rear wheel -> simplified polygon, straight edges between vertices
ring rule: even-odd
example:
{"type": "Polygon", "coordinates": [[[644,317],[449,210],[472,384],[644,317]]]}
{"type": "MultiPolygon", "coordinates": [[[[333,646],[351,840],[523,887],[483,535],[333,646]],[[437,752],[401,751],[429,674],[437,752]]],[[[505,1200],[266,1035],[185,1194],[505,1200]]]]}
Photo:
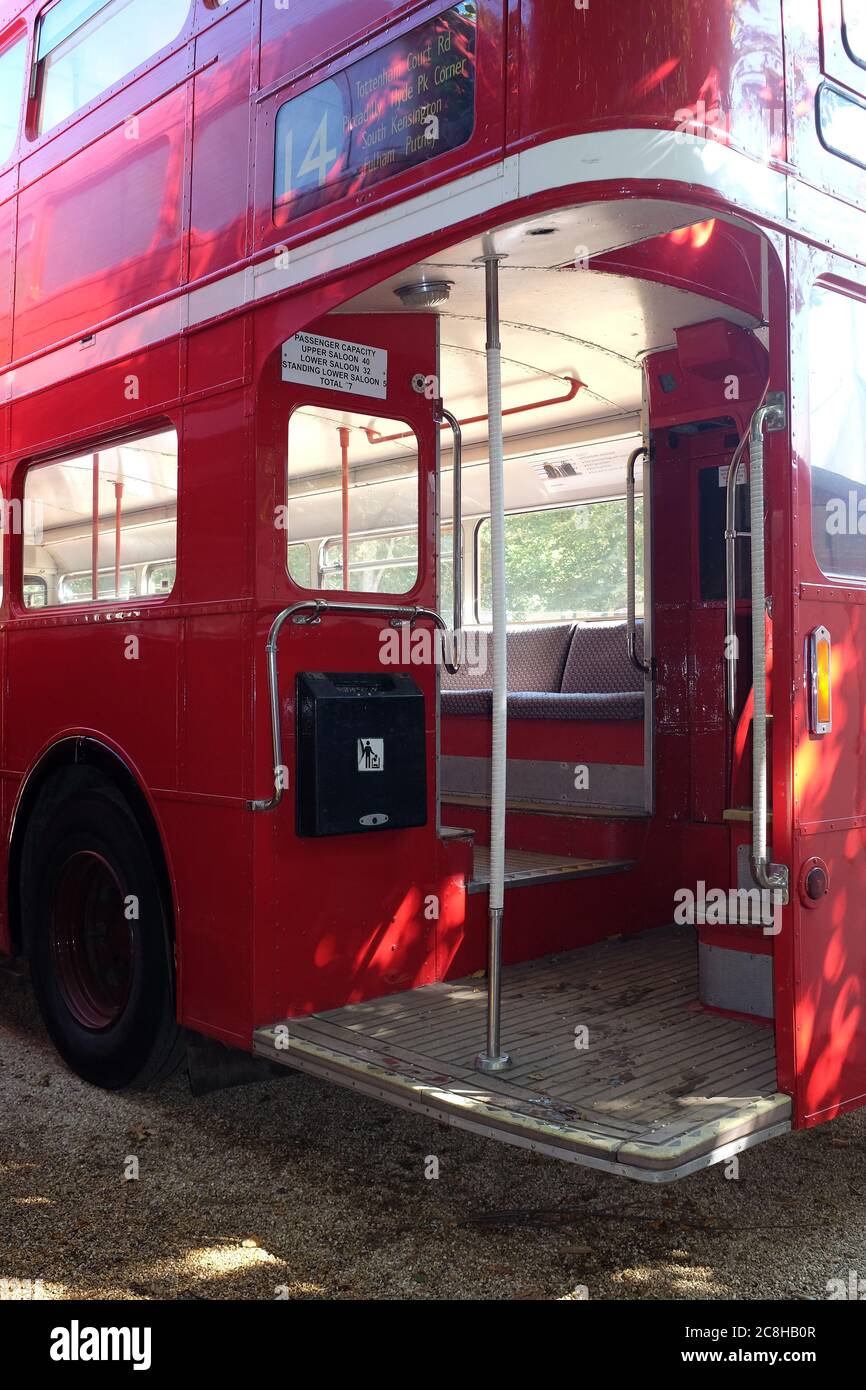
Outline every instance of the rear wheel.
{"type": "Polygon", "coordinates": [[[44,818],[39,816],[28,838],[22,869],[22,905],[25,935],[35,991],[48,1032],[67,1064],[86,1080],[109,1089],[144,1084],[172,1072],[183,1055],[180,1031],[175,1020],[172,960],[160,887],[144,838],[126,802],[107,784],[69,793],[44,818]]]}

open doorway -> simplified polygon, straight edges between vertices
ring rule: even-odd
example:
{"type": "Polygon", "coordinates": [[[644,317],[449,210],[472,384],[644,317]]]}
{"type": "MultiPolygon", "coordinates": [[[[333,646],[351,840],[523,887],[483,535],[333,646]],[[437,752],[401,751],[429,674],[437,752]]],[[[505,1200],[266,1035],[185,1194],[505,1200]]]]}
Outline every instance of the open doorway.
{"type": "MultiPolygon", "coordinates": [[[[654,1181],[692,1170],[789,1126],[790,1100],[777,1092],[773,1038],[773,939],[760,912],[718,924],[701,918],[700,885],[725,895],[750,892],[751,788],[749,766],[752,613],[748,580],[747,489],[737,473],[752,419],[771,386],[770,305],[777,301],[783,338],[786,298],[771,295],[769,249],[757,231],[675,203],[633,202],[569,208],[487,233],[411,267],[343,306],[351,315],[426,315],[436,321],[440,356],[430,404],[442,400],[462,431],[460,512],[453,506],[454,431],[443,426],[439,436],[438,611],[450,614],[456,555],[464,595],[459,615],[474,658],[440,679],[438,791],[442,836],[466,838],[473,850],[465,919],[439,931],[440,984],[339,1010],[300,1025],[300,1054],[309,1045],[309,1069],[339,1077],[362,1047],[367,1087],[376,1090],[377,1049],[388,1078],[381,1087],[463,1124],[497,1106],[503,1137],[654,1181]],[[502,348],[508,674],[502,1029],[513,1067],[481,1082],[473,1069],[485,989],[471,978],[485,965],[484,904],[490,888],[490,479],[485,358],[484,255],[498,254],[502,348]],[[593,1040],[585,1060],[574,1041],[578,1026],[593,1040]],[[693,916],[676,917],[681,895],[692,893],[693,916]],[[337,1029],[341,1061],[325,1055],[337,1029]]],[[[389,430],[372,411],[367,426],[380,447],[389,430]]],[[[346,554],[363,538],[350,530],[341,541],[346,554]]],[[[397,535],[412,519],[395,516],[390,529],[397,535]]],[[[363,478],[373,491],[377,458],[363,478]]]]}

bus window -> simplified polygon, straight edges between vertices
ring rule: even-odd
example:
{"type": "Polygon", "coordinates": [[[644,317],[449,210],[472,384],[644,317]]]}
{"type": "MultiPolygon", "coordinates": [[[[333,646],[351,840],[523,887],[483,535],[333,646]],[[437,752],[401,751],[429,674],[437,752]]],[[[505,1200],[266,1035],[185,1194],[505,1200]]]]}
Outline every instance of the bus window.
{"type": "Polygon", "coordinates": [[[825,575],[842,578],[866,578],[866,364],[866,304],[825,286],[815,286],[811,296],[809,315],[810,362],[810,462],[812,485],[812,534],[816,561],[825,575]]]}
{"type": "MultiPolygon", "coordinates": [[[[617,499],[507,515],[505,533],[509,623],[537,623],[623,616],[627,607],[626,522],[625,501],[617,499]]],[[[476,612],[479,623],[490,623],[492,616],[490,550],[490,520],[485,518],[476,528],[476,612]]],[[[637,499],[635,533],[637,554],[642,554],[642,503],[637,499]]],[[[638,570],[636,592],[638,611],[643,607],[642,577],[638,570]]]]}
{"type": "Polygon", "coordinates": [[[42,608],[47,606],[48,600],[48,592],[46,580],[40,576],[30,575],[25,575],[23,582],[23,595],[25,608],[42,608]]]}
{"type": "MultiPolygon", "coordinates": [[[[417,575],[417,537],[415,533],[400,531],[350,539],[349,546],[350,589],[380,593],[401,593],[410,590],[417,575]]],[[[340,537],[327,539],[321,551],[320,580],[319,587],[332,590],[342,588],[342,545],[340,537]]]]}
{"type": "Polygon", "coordinates": [[[176,563],[173,559],[160,564],[152,565],[147,567],[145,592],[150,595],[162,594],[171,592],[174,586],[176,571],[176,563]]]}
{"type": "Polygon", "coordinates": [[[863,9],[862,0],[843,0],[843,32],[846,46],[853,60],[862,66],[866,66],[866,10],[863,9]]]}
{"type": "Polygon", "coordinates": [[[312,570],[310,548],[306,542],[298,542],[288,545],[287,556],[287,561],[290,578],[300,587],[310,588],[312,580],[312,570]]]}
{"type": "Polygon", "coordinates": [[[68,118],[176,38],[183,28],[191,6],[188,0],[114,0],[61,0],[39,20],[37,47],[38,130],[40,134],[68,118]]]}
{"type": "MultiPolygon", "coordinates": [[[[126,598],[137,594],[135,571],[127,569],[120,572],[119,585],[115,584],[116,577],[115,570],[99,570],[98,579],[99,599],[126,598]]],[[[92,591],[92,575],[89,571],[76,574],[63,575],[59,581],[59,603],[75,603],[90,600],[92,591]]],[[[34,606],[27,603],[27,597],[25,594],[25,606],[34,606]]]]}
{"type": "Polygon", "coordinates": [[[449,523],[440,526],[440,535],[438,608],[449,627],[453,627],[453,594],[454,578],[453,555],[453,526],[449,523]]]}
{"type": "Polygon", "coordinates": [[[169,593],[174,582],[175,560],[168,559],[176,550],[177,484],[177,436],[172,429],[142,438],[116,443],[61,461],[32,466],[25,479],[25,515],[38,521],[33,546],[26,546],[26,565],[47,578],[47,596],[34,603],[35,593],[24,592],[25,606],[50,606],[169,593]]]}
{"type": "Polygon", "coordinates": [[[21,38],[0,52],[0,166],[7,162],[15,149],[18,133],[22,101],[26,54],[26,38],[21,38]]]}
{"type": "Polygon", "coordinates": [[[303,405],[290,416],[288,444],[288,540],[287,563],[292,579],[302,587],[383,594],[405,594],[414,587],[418,574],[418,448],[415,433],[402,422],[303,405]],[[318,542],[318,574],[303,579],[293,557],[300,543],[318,542]],[[344,482],[346,486],[347,529],[344,537],[344,482]]]}
{"type": "Polygon", "coordinates": [[[866,169],[866,103],[843,92],[825,81],[820,87],[817,98],[819,131],[822,142],[828,151],[866,169]]]}

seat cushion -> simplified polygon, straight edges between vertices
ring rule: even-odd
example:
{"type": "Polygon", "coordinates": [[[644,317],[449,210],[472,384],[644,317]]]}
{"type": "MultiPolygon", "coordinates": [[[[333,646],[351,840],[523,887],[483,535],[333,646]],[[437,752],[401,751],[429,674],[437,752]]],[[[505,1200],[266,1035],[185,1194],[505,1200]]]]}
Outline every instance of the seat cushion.
{"type": "Polygon", "coordinates": [[[642,692],[629,692],[514,693],[508,697],[508,718],[524,720],[618,721],[642,719],[644,711],[644,697],[642,692]]]}
{"type": "Polygon", "coordinates": [[[492,691],[471,689],[446,689],[443,682],[440,697],[442,715],[461,716],[482,716],[491,719],[492,711],[492,691]]]}
{"type": "MultiPolygon", "coordinates": [[[[631,663],[628,656],[625,622],[607,622],[577,625],[573,633],[561,685],[562,693],[608,694],[612,692],[643,692],[644,684],[642,675],[631,663]]],[[[636,650],[642,655],[642,625],[638,625],[636,650]]]]}
{"type": "MultiPolygon", "coordinates": [[[[608,721],[638,720],[643,717],[644,700],[642,692],[570,693],[536,691],[532,692],[511,692],[508,697],[508,718],[516,720],[561,720],[608,721]]],[[[442,691],[441,707],[443,715],[492,717],[492,691],[474,690],[470,691],[442,691]]]]}
{"type": "Polygon", "coordinates": [[[441,694],[480,690],[490,690],[492,678],[492,633],[490,629],[464,630],[466,640],[465,644],[466,658],[462,662],[456,675],[449,672],[443,667],[441,671],[441,694]]]}
{"type": "MultiPolygon", "coordinates": [[[[531,691],[559,690],[570,646],[573,624],[554,624],[532,627],[511,628],[507,633],[508,690],[531,691]]],[[[443,670],[441,684],[442,691],[473,690],[489,690],[492,683],[492,632],[488,629],[467,629],[464,633],[466,641],[466,658],[455,676],[443,670]]]]}
{"type": "Polygon", "coordinates": [[[507,636],[508,687],[510,691],[556,691],[560,688],[573,633],[573,624],[556,624],[542,626],[510,629],[507,636]]]}

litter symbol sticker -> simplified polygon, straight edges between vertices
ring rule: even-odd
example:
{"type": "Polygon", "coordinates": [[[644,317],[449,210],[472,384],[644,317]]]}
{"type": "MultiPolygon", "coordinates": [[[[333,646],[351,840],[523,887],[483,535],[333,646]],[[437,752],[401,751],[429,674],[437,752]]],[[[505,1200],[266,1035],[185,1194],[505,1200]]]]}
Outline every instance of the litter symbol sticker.
{"type": "Polygon", "coordinates": [[[338,391],[342,391],[385,399],[387,395],[387,377],[388,355],[386,350],[307,333],[299,333],[282,344],[282,380],[338,391]]]}
{"type": "Polygon", "coordinates": [[[358,739],[357,750],[358,770],[364,772],[382,771],[384,764],[384,739],[367,738],[369,739],[358,739]]]}

